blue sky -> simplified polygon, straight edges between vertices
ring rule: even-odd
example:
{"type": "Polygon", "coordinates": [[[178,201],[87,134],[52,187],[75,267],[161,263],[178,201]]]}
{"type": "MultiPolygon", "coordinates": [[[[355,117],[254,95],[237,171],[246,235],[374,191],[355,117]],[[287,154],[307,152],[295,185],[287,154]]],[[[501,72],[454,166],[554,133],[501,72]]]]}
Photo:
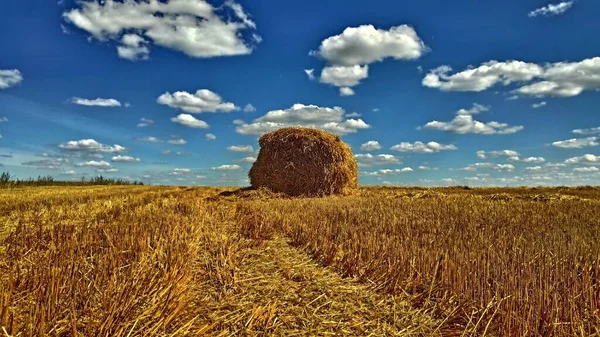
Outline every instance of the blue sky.
{"type": "Polygon", "coordinates": [[[588,0],[568,1],[372,1],[368,2],[327,0],[317,2],[172,0],[168,1],[24,1],[4,1],[0,18],[0,169],[22,178],[49,174],[67,180],[100,174],[156,184],[193,185],[247,185],[247,172],[258,150],[257,139],[261,133],[289,124],[317,127],[340,134],[358,157],[361,184],[436,185],[553,185],[596,184],[600,183],[600,48],[598,41],[600,2],[588,0]]]}

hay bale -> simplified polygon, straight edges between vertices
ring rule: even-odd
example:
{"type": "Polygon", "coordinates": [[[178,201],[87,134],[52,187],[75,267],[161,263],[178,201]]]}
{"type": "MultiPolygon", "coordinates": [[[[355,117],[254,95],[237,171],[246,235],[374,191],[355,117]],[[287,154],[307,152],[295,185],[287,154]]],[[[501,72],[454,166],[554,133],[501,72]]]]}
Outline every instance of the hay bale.
{"type": "Polygon", "coordinates": [[[259,140],[260,152],[249,173],[250,182],[253,188],[265,187],[275,192],[279,192],[294,196],[320,196],[336,194],[349,194],[356,190],[358,186],[357,165],[356,160],[349,146],[342,141],[339,136],[316,129],[296,127],[287,127],[262,135],[259,140]]]}

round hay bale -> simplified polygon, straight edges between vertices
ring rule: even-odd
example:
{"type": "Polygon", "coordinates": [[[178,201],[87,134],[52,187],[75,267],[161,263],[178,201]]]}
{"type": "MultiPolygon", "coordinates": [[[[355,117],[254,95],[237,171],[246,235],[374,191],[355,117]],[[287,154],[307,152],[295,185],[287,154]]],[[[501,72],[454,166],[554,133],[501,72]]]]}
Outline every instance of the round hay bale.
{"type": "Polygon", "coordinates": [[[250,182],[253,188],[265,187],[275,192],[279,192],[294,196],[320,196],[338,194],[349,194],[358,188],[357,162],[349,146],[342,141],[339,136],[316,129],[297,127],[287,127],[262,135],[259,140],[260,152],[249,173],[250,182]]]}

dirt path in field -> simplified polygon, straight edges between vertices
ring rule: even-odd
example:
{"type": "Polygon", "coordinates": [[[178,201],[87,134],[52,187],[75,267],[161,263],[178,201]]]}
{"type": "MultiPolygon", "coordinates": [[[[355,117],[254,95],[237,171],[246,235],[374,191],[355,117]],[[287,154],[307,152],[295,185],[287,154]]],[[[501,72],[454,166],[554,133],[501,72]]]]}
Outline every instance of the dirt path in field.
{"type": "MultiPolygon", "coordinates": [[[[327,335],[348,336],[413,336],[436,335],[435,331],[440,322],[421,311],[414,308],[402,298],[374,293],[366,286],[350,279],[343,279],[335,272],[319,265],[303,252],[289,245],[284,238],[276,237],[257,246],[247,248],[238,252],[243,255],[238,267],[236,284],[230,293],[212,303],[211,313],[213,325],[210,334],[231,335],[323,336],[327,335]]],[[[205,303],[210,307],[211,303],[205,303]]]]}

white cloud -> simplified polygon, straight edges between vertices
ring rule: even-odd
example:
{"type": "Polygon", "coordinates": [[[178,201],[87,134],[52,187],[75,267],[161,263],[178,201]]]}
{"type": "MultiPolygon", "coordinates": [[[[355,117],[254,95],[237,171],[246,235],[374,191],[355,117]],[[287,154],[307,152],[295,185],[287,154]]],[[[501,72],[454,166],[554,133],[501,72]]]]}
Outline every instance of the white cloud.
{"type": "Polygon", "coordinates": [[[543,68],[535,64],[518,61],[499,62],[494,60],[484,63],[476,68],[472,68],[450,75],[452,68],[448,66],[441,66],[430,71],[423,79],[422,84],[427,87],[433,88],[437,88],[443,91],[473,91],[477,92],[485,90],[500,82],[506,85],[515,82],[529,81],[543,73],[543,68]]]}
{"type": "Polygon", "coordinates": [[[592,173],[593,172],[600,172],[600,170],[599,168],[594,166],[589,166],[591,167],[582,167],[574,168],[573,171],[578,172],[592,173]]]}
{"type": "Polygon", "coordinates": [[[306,74],[309,80],[314,80],[315,78],[314,73],[314,69],[304,69],[304,71],[306,74]]]}
{"type": "Polygon", "coordinates": [[[344,117],[349,118],[355,118],[362,117],[362,114],[355,112],[351,113],[349,113],[344,115],[344,117]]]}
{"type": "Polygon", "coordinates": [[[176,139],[171,139],[167,141],[168,144],[179,145],[183,145],[187,144],[187,141],[183,139],[179,138],[174,138],[176,139]]]}
{"type": "Polygon", "coordinates": [[[567,62],[549,63],[541,65],[519,61],[511,61],[501,62],[494,60],[486,62],[475,68],[470,68],[450,75],[452,69],[448,66],[442,66],[432,70],[424,77],[422,84],[426,87],[437,88],[443,91],[482,91],[488,89],[497,84],[501,83],[506,86],[513,83],[519,83],[523,84],[538,79],[539,81],[521,86],[515,92],[523,95],[539,97],[551,96],[564,97],[576,96],[585,90],[600,90],[600,57],[595,57],[576,62],[567,62]]]}
{"type": "Polygon", "coordinates": [[[171,118],[171,121],[174,123],[193,128],[200,128],[204,129],[209,128],[209,125],[205,122],[196,118],[189,114],[180,114],[176,117],[171,118]]]}
{"type": "Polygon", "coordinates": [[[341,87],[340,89],[339,87],[340,96],[351,96],[355,94],[354,90],[352,88],[346,87],[341,87]]]}
{"type": "Polygon", "coordinates": [[[206,137],[207,140],[215,140],[216,138],[216,136],[215,135],[211,133],[207,133],[205,137],[206,137]]]}
{"type": "Polygon", "coordinates": [[[141,127],[146,127],[150,126],[154,124],[154,121],[146,118],[142,117],[137,125],[137,127],[143,128],[141,127]]]}
{"type": "Polygon", "coordinates": [[[509,160],[518,161],[519,159],[520,154],[516,151],[512,150],[500,150],[498,151],[477,151],[477,157],[480,159],[486,159],[488,155],[489,156],[496,157],[507,157],[509,160]]]}
{"type": "Polygon", "coordinates": [[[119,57],[132,61],[141,60],[147,60],[150,51],[148,47],[147,48],[148,42],[144,38],[136,34],[124,34],[121,40],[122,45],[117,47],[117,50],[119,57]]]}
{"type": "Polygon", "coordinates": [[[544,169],[540,166],[534,166],[532,167],[526,167],[525,170],[528,171],[540,171],[544,169]]]}
{"type": "Polygon", "coordinates": [[[234,145],[228,147],[227,150],[234,152],[254,152],[254,150],[252,146],[250,145],[234,145]]]}
{"type": "Polygon", "coordinates": [[[327,131],[342,135],[350,133],[354,133],[361,129],[366,129],[371,127],[361,119],[344,119],[345,110],[340,107],[329,108],[314,105],[294,104],[292,107],[284,110],[276,110],[270,111],[262,117],[256,119],[251,123],[247,123],[240,124],[236,127],[236,131],[241,134],[260,134],[288,126],[300,126],[318,128],[327,131]]]}
{"type": "Polygon", "coordinates": [[[243,109],[244,112],[255,112],[256,110],[256,108],[251,104],[247,104],[243,109]]]}
{"type": "Polygon", "coordinates": [[[355,157],[357,161],[360,166],[367,167],[376,165],[399,164],[401,163],[400,159],[394,155],[388,154],[381,154],[377,155],[367,154],[356,154],[355,157]]]}
{"type": "Polygon", "coordinates": [[[107,168],[111,167],[111,164],[105,161],[88,161],[86,162],[85,162],[77,164],[77,166],[82,167],[88,167],[103,168],[107,168]]]}
{"type": "Polygon", "coordinates": [[[311,52],[311,55],[318,55],[332,64],[349,66],[361,64],[367,64],[383,60],[386,58],[393,58],[397,60],[410,60],[417,59],[425,53],[427,48],[413,28],[407,25],[392,27],[388,30],[377,29],[371,25],[363,25],[358,27],[348,27],[339,35],[329,37],[322,42],[318,50],[311,52]]]}
{"type": "Polygon", "coordinates": [[[111,161],[116,162],[126,162],[131,163],[140,162],[141,160],[141,159],[130,156],[116,155],[118,156],[113,156],[111,159],[111,161]]]}
{"type": "Polygon", "coordinates": [[[86,152],[107,153],[116,153],[125,152],[128,150],[126,148],[120,145],[116,144],[113,146],[111,146],[99,143],[93,139],[84,139],[76,141],[71,141],[57,145],[61,150],[70,151],[86,152]]]}
{"type": "Polygon", "coordinates": [[[546,161],[545,158],[541,157],[528,157],[523,159],[522,162],[529,163],[544,163],[546,161]]]}
{"type": "Polygon", "coordinates": [[[412,172],[414,171],[413,169],[409,167],[404,167],[406,168],[398,169],[382,169],[377,171],[369,172],[364,172],[363,175],[368,176],[383,176],[397,174],[412,172]]]}
{"type": "Polygon", "coordinates": [[[506,164],[484,163],[474,163],[460,169],[458,170],[467,171],[476,171],[479,169],[493,169],[499,171],[512,171],[515,169],[514,165],[510,164],[506,164]]]}
{"type": "Polygon", "coordinates": [[[438,168],[426,166],[421,165],[423,166],[418,166],[418,169],[424,171],[434,171],[438,170],[438,168]]]}
{"type": "Polygon", "coordinates": [[[470,109],[462,109],[456,112],[454,119],[448,122],[434,121],[427,123],[423,128],[437,130],[461,134],[474,133],[472,134],[494,135],[511,134],[523,130],[524,126],[510,126],[505,123],[501,123],[494,121],[486,123],[474,120],[472,115],[489,110],[489,108],[476,104],[470,109]]]}
{"type": "Polygon", "coordinates": [[[260,38],[255,33],[253,40],[245,41],[242,32],[255,30],[256,26],[249,18],[240,5],[229,1],[223,7],[215,8],[206,1],[196,0],[173,0],[166,2],[153,0],[119,2],[112,0],[98,2],[82,0],[77,2],[78,7],[63,13],[63,18],[68,22],[91,34],[96,39],[102,41],[110,40],[119,41],[118,52],[121,57],[132,60],[147,58],[150,43],[182,52],[192,57],[201,58],[250,54],[256,43],[260,42],[260,38]],[[226,22],[220,15],[228,7],[234,12],[226,22]],[[236,22],[230,19],[236,17],[236,22]]]}
{"type": "Polygon", "coordinates": [[[248,156],[250,157],[246,157],[239,160],[239,162],[248,163],[253,163],[257,160],[256,159],[255,157],[248,156]]]}
{"type": "Polygon", "coordinates": [[[188,175],[192,173],[191,169],[187,168],[175,168],[168,174],[171,175],[188,175]]]}
{"type": "Polygon", "coordinates": [[[72,103],[79,105],[87,106],[110,107],[120,107],[123,105],[118,100],[110,98],[111,99],[100,98],[92,99],[88,99],[77,97],[73,97],[71,100],[72,103]]]}
{"type": "Polygon", "coordinates": [[[96,172],[105,173],[114,173],[119,172],[119,170],[115,168],[100,168],[102,169],[97,169],[96,172]]]}
{"type": "Polygon", "coordinates": [[[562,14],[572,7],[575,1],[573,0],[571,1],[567,1],[556,4],[550,4],[546,6],[541,7],[529,12],[528,17],[547,16],[552,16],[562,14]]]}
{"type": "Polygon", "coordinates": [[[547,104],[547,102],[543,101],[539,103],[536,103],[532,104],[532,108],[536,109],[542,107],[546,106],[547,104]]]}
{"type": "Polygon", "coordinates": [[[216,167],[212,167],[212,170],[221,171],[228,171],[241,170],[241,167],[238,165],[223,165],[216,167]]]}
{"type": "Polygon", "coordinates": [[[372,140],[373,141],[369,141],[361,145],[360,149],[363,151],[374,151],[382,149],[382,146],[378,143],[380,142],[376,141],[372,140]]]}
{"type": "Polygon", "coordinates": [[[16,85],[23,81],[23,79],[22,75],[20,71],[16,69],[8,70],[4,70],[0,69],[0,89],[6,89],[8,88],[16,85]]]}
{"type": "Polygon", "coordinates": [[[423,143],[423,142],[418,141],[414,143],[403,142],[392,147],[391,146],[391,150],[403,152],[428,153],[436,153],[441,151],[450,150],[457,150],[456,146],[451,144],[447,145],[434,142],[423,143]]]}
{"type": "Polygon", "coordinates": [[[568,164],[596,164],[600,163],[600,156],[598,156],[591,154],[585,154],[585,155],[578,157],[573,157],[568,159],[563,163],[568,164]]]}
{"type": "Polygon", "coordinates": [[[224,102],[218,94],[206,89],[200,89],[193,94],[183,91],[178,91],[172,94],[168,92],[158,97],[157,103],[169,106],[170,107],[192,113],[215,112],[223,112],[227,113],[241,109],[234,104],[229,102],[224,102]]]}
{"type": "Polygon", "coordinates": [[[598,137],[588,137],[586,138],[574,138],[562,141],[557,141],[552,143],[552,146],[562,148],[580,148],[587,147],[596,146],[600,145],[598,141],[598,137]]]}
{"type": "Polygon", "coordinates": [[[461,109],[456,112],[456,115],[461,116],[478,114],[482,112],[489,111],[491,107],[487,106],[484,106],[480,104],[476,103],[474,103],[472,108],[468,109],[461,109]]]}
{"type": "Polygon", "coordinates": [[[150,136],[146,137],[136,139],[136,140],[146,142],[158,143],[163,142],[162,140],[156,137],[150,136]]]}
{"type": "Polygon", "coordinates": [[[596,134],[600,134],[600,127],[593,127],[595,128],[579,129],[572,130],[573,133],[578,134],[585,135],[596,134]]]}
{"type": "Polygon", "coordinates": [[[332,66],[326,67],[322,70],[320,79],[321,83],[330,84],[339,87],[350,87],[358,85],[362,79],[368,78],[368,72],[369,68],[368,65],[361,66],[359,65],[354,65],[352,66],[332,66]]]}

